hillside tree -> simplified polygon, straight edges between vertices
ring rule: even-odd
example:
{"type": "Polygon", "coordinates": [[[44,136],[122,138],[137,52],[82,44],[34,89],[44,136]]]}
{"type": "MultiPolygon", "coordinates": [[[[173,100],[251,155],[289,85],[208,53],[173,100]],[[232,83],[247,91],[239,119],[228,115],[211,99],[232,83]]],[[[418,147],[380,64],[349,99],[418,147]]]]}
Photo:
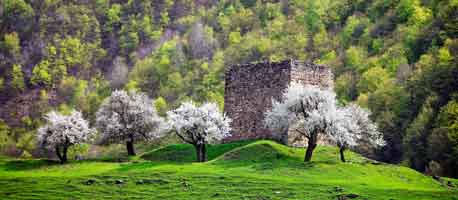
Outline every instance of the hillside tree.
{"type": "Polygon", "coordinates": [[[192,102],[184,102],[181,106],[174,110],[167,112],[168,121],[171,127],[175,132],[177,136],[187,143],[191,144],[195,147],[197,159],[198,162],[206,162],[206,144],[209,143],[221,140],[226,137],[230,136],[230,127],[231,119],[220,112],[216,103],[205,103],[201,106],[197,106],[192,102]]]}
{"type": "Polygon", "coordinates": [[[317,145],[318,136],[321,134],[327,134],[326,129],[330,126],[333,121],[333,117],[336,113],[336,96],[334,92],[330,90],[323,90],[316,86],[310,85],[294,84],[293,82],[282,95],[281,101],[272,100],[272,108],[265,113],[265,122],[266,126],[273,130],[282,131],[292,130],[297,132],[302,136],[306,138],[308,143],[304,160],[304,162],[308,162],[312,159],[313,152],[317,145]]]}
{"type": "Polygon", "coordinates": [[[104,144],[111,143],[121,143],[125,141],[128,155],[131,156],[135,155],[134,143],[137,141],[142,140],[148,141],[154,139],[159,138],[166,128],[165,120],[157,114],[153,101],[143,93],[130,92],[130,93],[123,90],[116,90],[104,102],[96,113],[96,126],[102,134],[100,143],[104,144]]]}
{"type": "Polygon", "coordinates": [[[352,147],[357,146],[367,146],[371,148],[376,148],[384,145],[383,134],[379,132],[375,123],[371,121],[369,117],[370,113],[366,110],[362,108],[355,104],[351,104],[345,107],[339,107],[335,112],[336,114],[332,116],[331,122],[326,131],[331,139],[339,148],[340,158],[342,162],[346,162],[344,154],[344,151],[352,147]]]}
{"type": "Polygon", "coordinates": [[[54,150],[59,159],[62,164],[67,162],[67,152],[70,146],[76,145],[81,143],[90,141],[94,135],[95,131],[89,127],[89,123],[82,116],[81,112],[73,110],[69,115],[63,115],[58,113],[54,111],[49,112],[45,117],[47,123],[43,126],[38,129],[38,143],[42,148],[50,150],[54,150]]]}

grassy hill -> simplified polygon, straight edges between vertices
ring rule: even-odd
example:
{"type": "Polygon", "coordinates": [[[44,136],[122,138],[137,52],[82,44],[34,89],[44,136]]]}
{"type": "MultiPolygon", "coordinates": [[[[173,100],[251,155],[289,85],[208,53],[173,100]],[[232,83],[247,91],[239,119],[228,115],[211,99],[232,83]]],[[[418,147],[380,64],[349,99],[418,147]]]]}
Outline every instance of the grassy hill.
{"type": "MultiPolygon", "coordinates": [[[[350,162],[342,163],[338,160],[337,149],[333,147],[318,147],[311,163],[304,164],[302,161],[304,153],[303,149],[287,147],[270,141],[251,141],[217,145],[208,147],[209,163],[191,163],[194,157],[192,145],[172,145],[153,150],[137,157],[126,163],[121,163],[94,161],[75,161],[65,165],[43,160],[18,160],[0,159],[0,199],[351,199],[458,199],[458,190],[446,186],[409,168],[393,165],[376,163],[366,159],[357,154],[348,152],[347,157],[350,162]]],[[[456,180],[446,179],[457,186],[456,180]]]]}

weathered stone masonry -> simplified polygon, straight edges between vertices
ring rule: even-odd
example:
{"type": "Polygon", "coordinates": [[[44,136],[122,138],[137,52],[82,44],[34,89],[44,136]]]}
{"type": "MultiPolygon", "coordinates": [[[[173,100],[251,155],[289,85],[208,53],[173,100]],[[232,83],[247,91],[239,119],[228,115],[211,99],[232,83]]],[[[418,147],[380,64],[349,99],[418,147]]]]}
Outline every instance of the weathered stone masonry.
{"type": "Polygon", "coordinates": [[[287,88],[290,83],[295,82],[317,85],[321,87],[333,87],[333,76],[331,70],[326,66],[292,60],[286,60],[279,62],[265,62],[236,65],[227,68],[225,74],[225,111],[232,120],[232,136],[226,139],[226,141],[242,140],[247,139],[272,139],[284,143],[288,143],[288,133],[280,133],[274,132],[266,128],[263,123],[265,111],[271,108],[272,98],[279,100],[283,91],[287,88]]]}

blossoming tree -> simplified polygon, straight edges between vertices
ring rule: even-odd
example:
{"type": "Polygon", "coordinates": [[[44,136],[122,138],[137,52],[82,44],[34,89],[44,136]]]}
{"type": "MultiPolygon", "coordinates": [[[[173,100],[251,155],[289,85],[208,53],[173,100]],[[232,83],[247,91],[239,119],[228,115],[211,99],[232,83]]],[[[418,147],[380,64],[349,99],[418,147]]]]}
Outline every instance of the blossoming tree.
{"type": "Polygon", "coordinates": [[[362,108],[355,104],[351,104],[345,107],[340,108],[336,111],[336,115],[333,116],[331,126],[328,126],[327,132],[330,137],[336,144],[339,148],[341,161],[345,163],[344,151],[349,148],[358,145],[363,145],[370,146],[376,148],[384,145],[383,134],[379,132],[375,123],[370,120],[370,112],[362,108]]]}
{"type": "Polygon", "coordinates": [[[336,113],[336,102],[335,93],[330,90],[323,90],[316,86],[311,85],[291,84],[283,94],[281,101],[272,100],[272,108],[265,113],[265,121],[266,126],[272,129],[282,131],[293,130],[297,132],[308,140],[307,150],[304,158],[304,162],[310,161],[314,150],[317,145],[318,135],[327,133],[326,131],[333,121],[333,117],[336,113]]]}
{"type": "Polygon", "coordinates": [[[51,113],[46,114],[45,118],[47,122],[46,124],[38,129],[38,145],[46,149],[55,151],[59,159],[62,164],[67,162],[67,151],[70,146],[78,144],[89,141],[94,135],[95,131],[90,128],[88,122],[84,119],[79,111],[73,111],[68,115],[63,115],[58,113],[54,111],[49,112],[51,113]]]}
{"type": "Polygon", "coordinates": [[[128,92],[122,90],[118,90],[113,92],[109,98],[104,102],[96,114],[96,126],[102,134],[100,143],[120,143],[125,142],[127,150],[129,156],[135,155],[134,143],[139,140],[151,140],[160,137],[167,128],[166,127],[165,120],[158,115],[155,108],[152,100],[142,93],[128,92]]]}
{"type": "Polygon", "coordinates": [[[171,127],[177,135],[180,138],[185,142],[191,144],[195,147],[197,159],[198,162],[206,162],[206,144],[217,141],[229,136],[231,120],[219,111],[218,106],[214,103],[206,103],[201,106],[197,106],[191,102],[184,102],[181,106],[174,110],[167,112],[169,123],[171,127]]]}

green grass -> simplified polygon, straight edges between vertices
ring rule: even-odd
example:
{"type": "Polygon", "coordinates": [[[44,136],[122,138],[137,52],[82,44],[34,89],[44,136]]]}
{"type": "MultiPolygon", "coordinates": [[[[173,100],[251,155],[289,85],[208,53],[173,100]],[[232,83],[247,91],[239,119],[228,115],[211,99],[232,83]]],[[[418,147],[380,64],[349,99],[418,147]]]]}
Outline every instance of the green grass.
{"type": "MultiPolygon", "coordinates": [[[[170,162],[181,162],[179,163],[188,162],[192,162],[196,160],[196,154],[193,146],[189,144],[173,144],[175,145],[170,145],[157,149],[147,152],[140,156],[141,160],[142,159],[153,161],[165,162],[169,161],[170,162]]],[[[228,143],[224,144],[212,145],[207,145],[207,156],[208,160],[212,160],[233,149],[253,142],[255,141],[240,141],[238,142],[228,143]]]]}
{"type": "MultiPolygon", "coordinates": [[[[209,163],[193,163],[194,153],[191,145],[173,145],[147,152],[137,158],[134,162],[122,163],[91,161],[73,162],[63,165],[41,160],[24,160],[20,161],[3,159],[0,163],[0,199],[260,199],[337,199],[339,195],[357,194],[359,199],[458,199],[458,190],[446,186],[409,168],[385,164],[376,164],[352,152],[347,152],[348,162],[343,164],[338,160],[337,149],[332,147],[318,147],[310,164],[302,162],[304,149],[287,147],[270,141],[254,141],[209,146],[209,163]],[[95,183],[88,185],[88,180],[95,183]],[[121,179],[123,184],[116,184],[121,179]]],[[[456,183],[454,179],[446,179],[456,183]]]]}

